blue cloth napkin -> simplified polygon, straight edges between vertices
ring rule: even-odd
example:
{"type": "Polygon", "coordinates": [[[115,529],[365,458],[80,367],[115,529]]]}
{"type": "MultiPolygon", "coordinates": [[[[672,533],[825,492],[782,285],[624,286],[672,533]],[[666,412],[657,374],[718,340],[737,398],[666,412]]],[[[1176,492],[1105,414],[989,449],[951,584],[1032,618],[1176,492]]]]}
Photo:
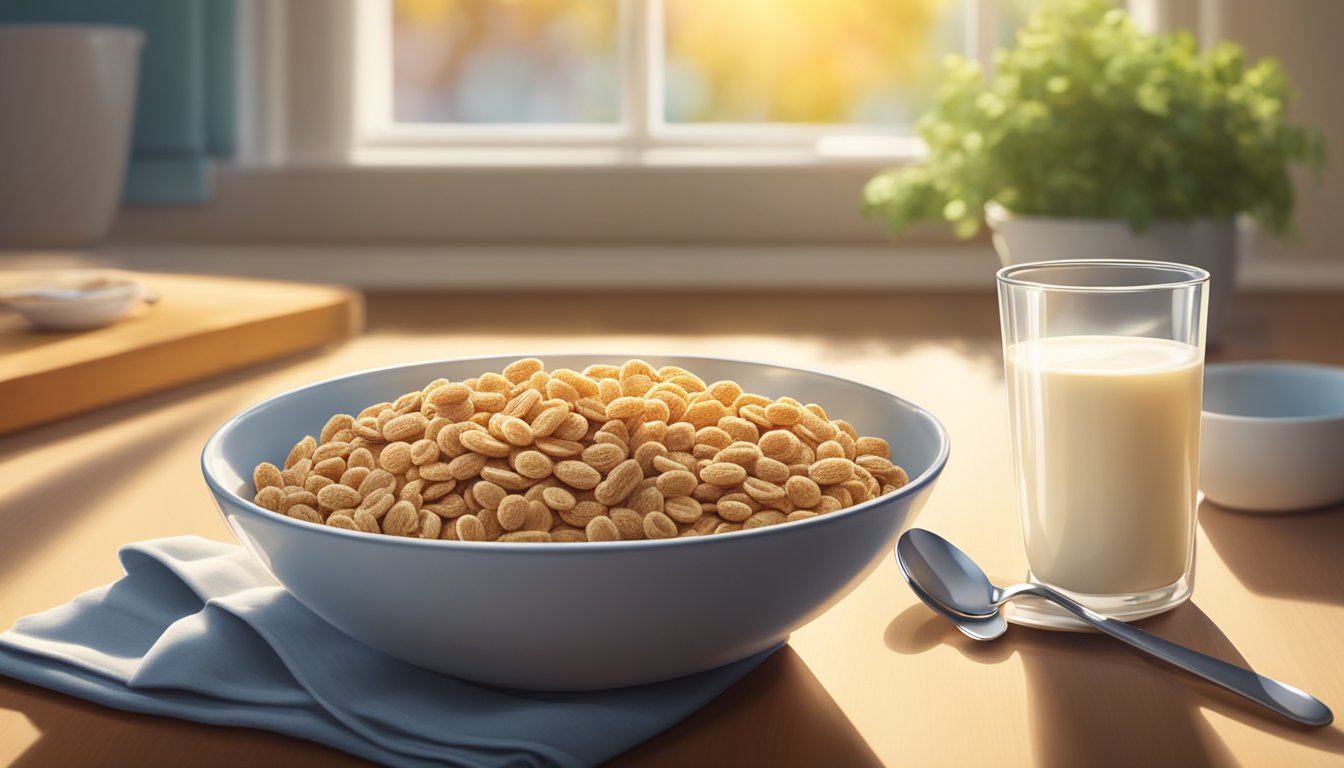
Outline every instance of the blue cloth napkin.
{"type": "Polygon", "coordinates": [[[0,674],[112,707],[214,724],[266,729],[326,744],[371,760],[395,766],[578,766],[600,763],[665,730],[704,705],[756,667],[773,649],[729,666],[657,684],[597,692],[557,693],[507,690],[468,683],[415,667],[364,646],[323,621],[290,595],[239,547],[186,535],[125,545],[119,554],[125,577],[79,596],[72,602],[23,619],[0,636],[0,674]]]}

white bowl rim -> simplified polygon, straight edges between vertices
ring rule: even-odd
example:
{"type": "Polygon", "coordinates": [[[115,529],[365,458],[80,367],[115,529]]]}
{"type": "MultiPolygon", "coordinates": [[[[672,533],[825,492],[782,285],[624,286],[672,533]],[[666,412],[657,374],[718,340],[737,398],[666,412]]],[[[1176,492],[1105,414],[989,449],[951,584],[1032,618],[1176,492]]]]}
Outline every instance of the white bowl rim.
{"type": "Polygon", "coordinates": [[[1042,225],[1086,226],[1093,227],[1099,225],[1114,229],[1122,229],[1137,239],[1148,237],[1155,227],[1168,226],[1185,226],[1202,223],[1209,223],[1220,226],[1239,224],[1237,217],[1222,217],[1210,215],[1197,216],[1187,219],[1163,217],[1151,219],[1150,228],[1141,233],[1134,232],[1127,219],[1114,217],[1029,214],[1019,214],[996,200],[990,199],[983,207],[986,219],[993,230],[996,225],[1018,222],[1042,225]]]}
{"type": "Polygon", "coordinates": [[[634,359],[639,356],[607,353],[553,352],[547,353],[478,355],[452,358],[436,358],[396,364],[352,372],[279,393],[254,404],[226,421],[207,440],[201,454],[201,471],[212,492],[234,499],[246,511],[310,533],[341,537],[357,537],[361,541],[392,546],[424,547],[471,551],[525,551],[557,554],[630,551],[672,546],[707,546],[718,542],[740,540],[744,536],[761,536],[785,534],[802,526],[825,525],[876,505],[914,494],[932,483],[943,471],[950,455],[950,436],[941,421],[928,410],[895,394],[871,385],[816,370],[767,362],[713,356],[645,353],[648,357],[767,366],[799,371],[871,390],[894,399],[917,414],[927,418],[935,428],[939,443],[936,458],[925,471],[894,492],[844,509],[805,520],[722,534],[663,539],[608,542],[568,542],[559,546],[549,542],[482,542],[438,539],[430,540],[398,536],[374,535],[298,520],[263,508],[223,487],[211,472],[209,463],[224,435],[247,416],[274,400],[340,381],[380,372],[423,365],[532,357],[543,359],[546,355],[583,356],[634,359]]]}
{"type": "Polygon", "coordinates": [[[6,304],[17,311],[27,308],[54,309],[83,309],[92,307],[111,306],[138,301],[140,297],[139,286],[132,285],[124,289],[117,287],[74,298],[55,298],[47,297],[8,299],[4,300],[6,304]]]}
{"type": "MultiPolygon", "coordinates": [[[[1207,395],[1207,382],[1210,372],[1216,377],[1229,376],[1244,373],[1261,372],[1311,373],[1337,377],[1344,386],[1344,367],[1318,363],[1287,361],[1250,361],[1246,362],[1228,362],[1205,364],[1205,391],[1207,395]]],[[[1299,424],[1344,422],[1344,411],[1312,416],[1248,416],[1204,409],[1201,416],[1230,422],[1299,424]]]]}
{"type": "Polygon", "coordinates": [[[15,307],[77,307],[81,308],[102,304],[111,304],[140,299],[146,291],[146,286],[136,279],[111,273],[105,270],[82,269],[58,271],[50,274],[43,278],[36,278],[5,287],[0,293],[0,301],[15,307]],[[24,291],[54,287],[63,288],[68,283],[78,282],[81,277],[103,280],[104,285],[84,290],[78,295],[67,297],[58,297],[28,294],[24,291]]]}

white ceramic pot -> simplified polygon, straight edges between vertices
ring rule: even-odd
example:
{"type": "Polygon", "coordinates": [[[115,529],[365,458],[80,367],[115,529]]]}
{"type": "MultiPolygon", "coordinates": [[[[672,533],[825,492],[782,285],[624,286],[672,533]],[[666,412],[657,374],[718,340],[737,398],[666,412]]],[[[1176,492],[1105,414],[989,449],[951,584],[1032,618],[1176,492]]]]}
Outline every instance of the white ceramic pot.
{"type": "Polygon", "coordinates": [[[145,35],[137,29],[112,26],[0,26],[0,246],[76,246],[96,242],[108,229],[120,198],[129,149],[140,52],[145,35]]]}
{"type": "Polygon", "coordinates": [[[1235,293],[1241,240],[1236,222],[1201,219],[1190,222],[1157,220],[1144,233],[1136,234],[1123,220],[1024,216],[1016,216],[998,203],[986,205],[986,218],[992,232],[996,251],[1005,266],[1022,263],[1076,258],[1157,260],[1186,264],[1204,269],[1210,273],[1207,337],[1210,341],[1218,340],[1225,327],[1227,314],[1235,293]]]}

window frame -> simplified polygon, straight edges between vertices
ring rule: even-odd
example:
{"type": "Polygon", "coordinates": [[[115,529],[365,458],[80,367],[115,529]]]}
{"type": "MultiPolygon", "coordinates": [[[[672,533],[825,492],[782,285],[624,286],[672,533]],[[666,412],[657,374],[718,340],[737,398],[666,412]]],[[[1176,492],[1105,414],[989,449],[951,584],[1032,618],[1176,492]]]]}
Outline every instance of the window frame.
{"type": "MultiPolygon", "coordinates": [[[[357,4],[353,53],[359,74],[355,82],[353,151],[428,148],[542,147],[548,149],[597,147],[624,150],[627,157],[635,153],[674,150],[666,155],[680,157],[676,150],[703,150],[738,151],[759,148],[776,151],[812,152],[820,163],[828,158],[864,156],[896,160],[918,157],[923,146],[909,134],[892,134],[891,127],[878,125],[758,123],[671,125],[664,120],[662,0],[617,0],[618,26],[617,56],[621,71],[620,120],[610,124],[396,124],[387,115],[392,77],[390,52],[392,0],[364,0],[357,4]]],[[[998,32],[998,0],[953,0],[965,6],[968,23],[960,53],[987,61],[998,32]]]]}
{"type": "MultiPolygon", "coordinates": [[[[357,90],[357,75],[367,77],[353,56],[364,14],[388,0],[240,0],[239,151],[235,159],[216,168],[216,199],[203,206],[131,206],[123,210],[112,236],[117,241],[154,241],[425,244],[442,243],[691,245],[815,246],[916,248],[965,246],[946,227],[923,225],[904,235],[895,247],[882,224],[859,216],[858,201],[864,181],[879,170],[917,161],[924,151],[919,139],[840,131],[751,129],[750,138],[715,129],[654,146],[640,138],[611,145],[585,136],[557,137],[523,129],[486,138],[459,135],[452,143],[425,136],[381,143],[365,141],[357,118],[366,92],[357,90]]],[[[1200,9],[1218,0],[1129,0],[1130,6],[1148,6],[1147,19],[1206,31],[1200,9]]],[[[996,23],[998,0],[970,0],[973,25],[996,23]]],[[[976,49],[985,59],[996,44],[992,35],[979,35],[976,49]]],[[[648,10],[647,0],[619,0],[648,10]]],[[[970,244],[988,251],[987,236],[970,244]]]]}
{"type": "MultiPolygon", "coordinates": [[[[432,165],[477,165],[500,161],[498,150],[537,150],[538,161],[548,165],[560,150],[576,150],[572,164],[617,162],[630,165],[763,163],[873,165],[908,162],[922,155],[924,145],[911,134],[894,134],[890,126],[728,123],[709,125],[667,125],[661,117],[661,0],[619,0],[620,30],[618,53],[625,76],[621,80],[622,120],[611,125],[571,124],[487,124],[465,125],[397,124],[387,114],[391,74],[389,45],[392,0],[291,0],[267,5],[263,0],[251,0],[253,12],[243,14],[252,34],[242,36],[264,50],[248,52],[256,71],[242,80],[255,92],[243,94],[257,107],[250,120],[268,124],[269,130],[244,127],[243,134],[256,140],[246,144],[240,162],[318,162],[359,165],[400,164],[419,161],[432,165]],[[308,135],[295,135],[295,121],[308,125],[308,135]],[[477,149],[484,151],[483,160],[471,157],[477,149]],[[343,74],[350,92],[341,93],[343,74]],[[619,154],[613,158],[589,150],[619,154]]],[[[999,0],[955,0],[965,4],[968,23],[962,53],[987,61],[997,38],[999,0]]]]}

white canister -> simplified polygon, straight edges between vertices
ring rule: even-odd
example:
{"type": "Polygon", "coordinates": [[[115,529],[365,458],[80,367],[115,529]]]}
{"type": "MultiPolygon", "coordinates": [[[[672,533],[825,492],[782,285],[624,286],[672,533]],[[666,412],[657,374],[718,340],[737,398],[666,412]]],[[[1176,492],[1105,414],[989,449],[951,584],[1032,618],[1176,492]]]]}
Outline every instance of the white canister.
{"type": "Polygon", "coordinates": [[[108,229],[120,199],[130,145],[140,51],[145,40],[142,31],[129,27],[65,25],[0,25],[0,247],[30,246],[53,247],[85,245],[99,240],[108,229]]]}

